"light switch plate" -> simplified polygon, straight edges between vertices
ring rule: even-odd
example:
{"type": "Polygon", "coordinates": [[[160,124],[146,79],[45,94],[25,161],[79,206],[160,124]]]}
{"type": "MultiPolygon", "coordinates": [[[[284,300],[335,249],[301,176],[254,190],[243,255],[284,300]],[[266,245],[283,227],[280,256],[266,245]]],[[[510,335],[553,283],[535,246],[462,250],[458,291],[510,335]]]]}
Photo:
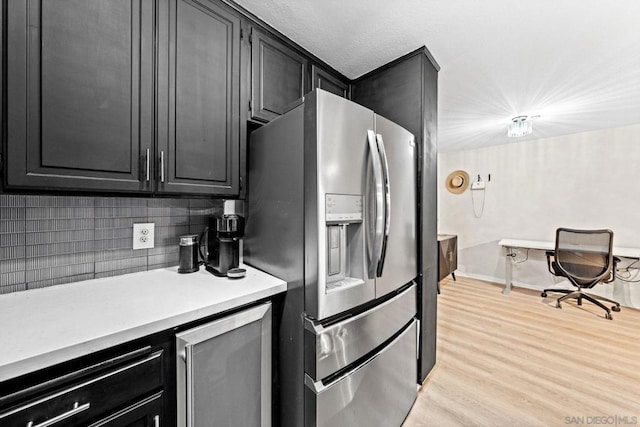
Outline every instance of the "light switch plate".
{"type": "Polygon", "coordinates": [[[154,248],[154,239],[155,223],[137,223],[133,225],[133,250],[140,249],[154,248]]]}

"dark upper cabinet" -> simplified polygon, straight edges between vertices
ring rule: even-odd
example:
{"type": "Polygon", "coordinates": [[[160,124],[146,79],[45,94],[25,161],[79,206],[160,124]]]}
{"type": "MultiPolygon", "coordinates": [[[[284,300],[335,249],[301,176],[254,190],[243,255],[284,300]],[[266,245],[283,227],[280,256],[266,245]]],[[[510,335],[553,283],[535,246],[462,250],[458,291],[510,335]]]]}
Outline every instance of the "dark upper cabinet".
{"type": "Polygon", "coordinates": [[[251,99],[251,118],[258,121],[267,122],[286,112],[292,105],[306,93],[306,77],[308,60],[289,47],[253,27],[251,35],[251,80],[252,84],[251,99]]]}
{"type": "Polygon", "coordinates": [[[311,72],[312,78],[312,85],[311,90],[319,88],[348,99],[350,98],[350,87],[349,83],[317,66],[313,63],[311,72]]]}
{"type": "Polygon", "coordinates": [[[115,0],[106,2],[89,2],[82,0],[61,0],[54,2],[27,1],[7,3],[7,149],[5,159],[5,184],[9,188],[122,191],[201,194],[236,196],[240,190],[240,19],[211,1],[167,0],[115,0]]]}
{"type": "Polygon", "coordinates": [[[82,0],[60,0],[55,2],[27,1],[7,2],[7,144],[5,182],[7,187],[151,191],[146,166],[153,140],[153,0],[116,0],[105,2],[89,2],[82,0]]]}
{"type": "Polygon", "coordinates": [[[0,72],[5,81],[2,108],[7,129],[2,156],[3,186],[11,191],[21,189],[206,195],[228,197],[245,197],[242,180],[246,167],[247,120],[250,127],[269,121],[289,110],[309,90],[318,87],[348,98],[351,85],[340,74],[310,63],[319,61],[271,32],[259,29],[254,20],[220,0],[112,0],[108,1],[60,0],[56,1],[24,0],[6,2],[0,10],[3,38],[0,72]]]}
{"type": "Polygon", "coordinates": [[[197,193],[223,195],[237,195],[239,191],[239,162],[240,128],[239,107],[240,85],[240,19],[234,14],[210,1],[170,0],[161,6],[159,13],[158,94],[158,158],[157,191],[172,193],[197,193]]]}

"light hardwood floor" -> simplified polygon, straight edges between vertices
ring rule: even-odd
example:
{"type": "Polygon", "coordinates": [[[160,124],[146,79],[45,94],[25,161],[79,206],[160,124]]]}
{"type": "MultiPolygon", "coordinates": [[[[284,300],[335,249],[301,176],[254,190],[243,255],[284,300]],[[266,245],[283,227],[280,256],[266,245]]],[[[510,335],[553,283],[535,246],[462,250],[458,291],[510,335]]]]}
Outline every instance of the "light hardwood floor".
{"type": "Polygon", "coordinates": [[[503,287],[460,277],[455,282],[448,278],[441,283],[441,294],[438,301],[438,326],[437,363],[420,390],[416,401],[403,427],[426,426],[493,426],[640,425],[640,311],[623,307],[621,312],[613,314],[613,320],[604,319],[602,310],[585,301],[580,308],[575,302],[563,303],[563,309],[555,309],[555,297],[541,298],[539,292],[515,288],[508,297],[501,293],[503,287]]]}

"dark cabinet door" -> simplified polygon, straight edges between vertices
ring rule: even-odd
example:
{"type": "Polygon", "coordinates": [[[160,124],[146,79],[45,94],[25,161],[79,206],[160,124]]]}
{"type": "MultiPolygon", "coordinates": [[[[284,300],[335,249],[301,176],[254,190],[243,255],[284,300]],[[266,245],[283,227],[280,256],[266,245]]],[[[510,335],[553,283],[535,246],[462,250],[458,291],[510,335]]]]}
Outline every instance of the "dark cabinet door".
{"type": "Polygon", "coordinates": [[[153,141],[153,0],[118,0],[102,1],[66,0],[48,1],[26,0],[6,2],[7,22],[7,144],[5,181],[8,187],[17,188],[115,190],[151,190],[147,165],[153,141]]]}
{"type": "Polygon", "coordinates": [[[305,83],[307,66],[307,60],[302,56],[292,49],[254,28],[251,35],[251,64],[252,80],[251,113],[252,119],[267,122],[284,113],[302,97],[306,91],[305,83]]]}
{"type": "Polygon", "coordinates": [[[318,88],[322,89],[337,95],[348,99],[350,98],[349,83],[331,74],[314,64],[312,67],[312,90],[318,88]]]}
{"type": "Polygon", "coordinates": [[[196,193],[226,195],[237,195],[239,191],[239,167],[240,121],[239,117],[240,71],[240,21],[238,17],[214,3],[206,0],[170,0],[162,4],[159,12],[158,103],[157,191],[169,193],[196,193]]]}

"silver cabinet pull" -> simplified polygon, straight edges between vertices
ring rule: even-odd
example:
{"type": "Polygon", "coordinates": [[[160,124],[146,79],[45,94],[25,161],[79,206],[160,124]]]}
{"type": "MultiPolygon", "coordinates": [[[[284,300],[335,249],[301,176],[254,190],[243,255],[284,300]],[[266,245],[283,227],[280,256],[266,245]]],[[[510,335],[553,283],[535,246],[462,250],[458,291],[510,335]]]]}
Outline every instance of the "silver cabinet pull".
{"type": "Polygon", "coordinates": [[[148,147],[146,150],[146,181],[149,182],[150,180],[150,150],[148,147]]]}
{"type": "Polygon", "coordinates": [[[33,421],[27,423],[26,427],[45,427],[50,426],[56,423],[86,410],[90,408],[90,402],[81,405],[77,402],[75,402],[73,407],[70,411],[66,412],[48,420],[35,425],[33,421]]]}
{"type": "Polygon", "coordinates": [[[155,415],[153,419],[154,421],[154,427],[160,427],[160,417],[159,415],[155,415]]]}
{"type": "Polygon", "coordinates": [[[160,180],[163,184],[165,180],[164,167],[164,151],[161,151],[160,156],[160,180]]]}

